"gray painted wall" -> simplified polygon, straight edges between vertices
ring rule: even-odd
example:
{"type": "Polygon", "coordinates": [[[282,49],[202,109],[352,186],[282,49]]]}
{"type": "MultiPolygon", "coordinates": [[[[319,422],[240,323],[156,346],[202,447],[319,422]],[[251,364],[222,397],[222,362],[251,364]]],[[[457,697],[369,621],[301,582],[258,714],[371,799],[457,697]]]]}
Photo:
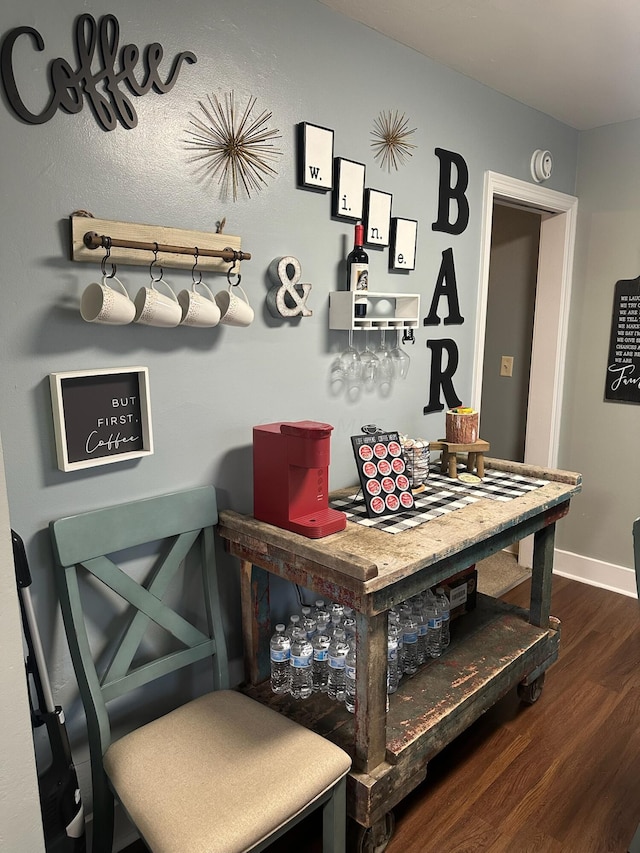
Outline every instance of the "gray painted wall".
{"type": "MultiPolygon", "coordinates": [[[[193,50],[199,62],[183,69],[171,93],[133,98],[140,122],[134,130],[102,131],[86,105],[78,115],[59,114],[42,126],[23,125],[3,103],[0,173],[3,249],[0,258],[3,303],[0,340],[0,431],[4,440],[11,521],[26,541],[34,575],[36,605],[57,699],[64,703],[77,750],[82,739],[82,717],[55,598],[47,524],[51,519],[94,507],[204,483],[216,484],[222,507],[251,511],[251,426],[276,420],[314,419],[333,423],[331,485],[338,488],[356,479],[349,438],[369,421],[431,439],[443,434],[443,414],[422,415],[429,391],[429,339],[452,337],[461,354],[454,385],[462,400],[471,394],[483,176],[488,169],[528,181],[531,151],[541,147],[553,150],[555,167],[548,187],[574,193],[578,134],[570,128],[445,68],[310,0],[140,1],[113,0],[108,9],[121,21],[121,43],[163,44],[166,69],[177,51],[193,50]],[[342,285],[337,273],[351,242],[352,227],[330,219],[330,198],[295,188],[294,126],[304,120],[335,130],[335,154],[367,164],[367,186],[393,193],[393,214],[419,220],[416,270],[408,275],[388,274],[386,252],[369,251],[374,289],[419,292],[427,313],[444,249],[453,248],[463,325],[418,329],[408,378],[386,399],[370,393],[355,401],[332,395],[327,379],[332,358],[346,345],[346,334],[328,331],[328,292],[342,285]],[[69,262],[67,216],[81,208],[101,218],[210,230],[225,215],[227,233],[240,235],[254,258],[243,268],[243,283],[258,316],[251,328],[206,330],[96,327],[81,322],[77,307],[82,289],[98,275],[98,267],[69,262]],[[63,474],[56,468],[48,383],[49,372],[142,364],[149,367],[156,454],[146,460],[63,474]],[[283,152],[277,178],[251,200],[220,202],[215,187],[199,178],[183,141],[199,99],[233,90],[240,106],[253,94],[259,109],[271,109],[283,152]],[[432,232],[437,210],[438,165],[436,146],[460,153],[469,165],[470,224],[461,236],[432,232]],[[276,323],[264,308],[270,260],[291,253],[301,261],[304,281],[311,282],[313,317],[294,323],[276,323]],[[417,148],[407,166],[389,175],[374,162],[369,139],[374,120],[381,110],[398,110],[409,118],[417,148]]],[[[16,73],[23,98],[35,111],[48,100],[46,66],[53,57],[73,58],[73,21],[81,10],[99,16],[105,8],[65,1],[5,0],[0,11],[0,31],[31,24],[44,36],[45,52],[39,55],[25,38],[16,47],[16,73]]],[[[225,611],[233,656],[241,657],[236,565],[223,559],[225,611]]],[[[149,280],[146,268],[122,267],[118,273],[132,295],[149,280]]],[[[167,271],[166,278],[178,290],[190,282],[189,272],[167,271]]],[[[224,285],[224,277],[207,278],[216,290],[224,285]]]]}
{"type": "Polygon", "coordinates": [[[25,676],[21,621],[12,555],[11,532],[3,462],[2,446],[0,442],[0,584],[3,592],[0,598],[0,629],[2,653],[0,657],[0,683],[4,698],[2,734],[0,741],[0,749],[2,756],[0,763],[0,850],[39,853],[45,849],[40,821],[32,817],[39,814],[37,778],[25,676]]]}
{"type": "Polygon", "coordinates": [[[633,567],[631,528],[633,520],[640,515],[640,460],[637,449],[640,426],[640,408],[634,404],[603,401],[615,283],[619,280],[636,278],[640,273],[640,174],[637,163],[637,154],[640,143],[640,121],[633,121],[604,127],[580,134],[578,191],[580,210],[579,214],[561,443],[562,467],[583,472],[585,489],[575,502],[569,517],[559,528],[558,543],[563,549],[621,566],[633,567]]]}

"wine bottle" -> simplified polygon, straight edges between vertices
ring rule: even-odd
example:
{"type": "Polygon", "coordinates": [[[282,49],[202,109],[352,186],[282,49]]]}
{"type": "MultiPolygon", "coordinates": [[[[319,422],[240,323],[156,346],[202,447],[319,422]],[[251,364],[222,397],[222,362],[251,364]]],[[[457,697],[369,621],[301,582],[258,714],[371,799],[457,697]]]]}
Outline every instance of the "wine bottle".
{"type": "MultiPolygon", "coordinates": [[[[347,256],[348,289],[352,291],[367,291],[369,270],[368,255],[363,249],[364,235],[364,226],[360,223],[356,223],[355,228],[354,248],[347,256]]],[[[367,297],[355,297],[354,317],[359,318],[365,317],[367,312],[367,297]]]]}

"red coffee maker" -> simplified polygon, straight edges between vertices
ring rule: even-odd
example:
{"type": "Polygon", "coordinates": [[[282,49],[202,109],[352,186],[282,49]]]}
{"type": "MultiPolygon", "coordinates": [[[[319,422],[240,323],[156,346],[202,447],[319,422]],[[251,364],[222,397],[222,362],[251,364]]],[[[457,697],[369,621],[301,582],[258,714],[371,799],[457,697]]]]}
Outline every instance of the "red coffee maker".
{"type": "Polygon", "coordinates": [[[330,457],[330,437],[333,427],[328,424],[311,421],[274,423],[253,427],[253,440],[254,514],[255,518],[312,538],[321,538],[346,528],[346,514],[328,507],[328,473],[330,457]]]}

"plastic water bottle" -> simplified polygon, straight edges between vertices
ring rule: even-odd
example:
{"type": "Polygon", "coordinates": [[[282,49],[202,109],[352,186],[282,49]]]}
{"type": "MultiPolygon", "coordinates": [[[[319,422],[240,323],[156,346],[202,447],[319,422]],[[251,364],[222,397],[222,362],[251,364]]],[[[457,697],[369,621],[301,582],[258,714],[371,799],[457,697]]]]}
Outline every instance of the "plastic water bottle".
{"type": "Polygon", "coordinates": [[[320,611],[316,613],[316,634],[321,634],[329,636],[332,632],[331,620],[327,611],[320,611]]]}
{"type": "Polygon", "coordinates": [[[323,613],[328,612],[324,599],[317,599],[314,603],[314,607],[312,611],[313,616],[318,620],[319,613],[323,613]]]}
{"type": "Polygon", "coordinates": [[[348,642],[348,649],[345,660],[345,708],[351,713],[355,713],[356,691],[356,652],[355,637],[348,642]]]}
{"type": "Polygon", "coordinates": [[[311,642],[307,638],[305,633],[302,629],[296,628],[291,639],[290,669],[291,675],[290,694],[297,699],[308,698],[312,692],[312,666],[313,650],[311,642]]]}
{"type": "Polygon", "coordinates": [[[335,624],[336,622],[341,623],[344,616],[344,606],[338,603],[333,602],[330,607],[329,612],[331,617],[331,621],[335,624]]]}
{"type": "Polygon", "coordinates": [[[356,619],[352,616],[345,616],[342,622],[342,626],[344,629],[348,642],[351,638],[355,638],[356,632],[356,619]]]}
{"type": "Polygon", "coordinates": [[[311,640],[316,632],[317,623],[315,618],[311,614],[311,608],[307,606],[303,606],[301,609],[302,613],[302,617],[300,621],[303,629],[306,633],[308,639],[311,640]]]}
{"type": "Polygon", "coordinates": [[[387,659],[387,694],[396,692],[399,682],[398,628],[394,621],[389,621],[388,628],[387,659]]]}
{"type": "Polygon", "coordinates": [[[450,602],[443,588],[439,587],[435,590],[439,601],[442,613],[442,621],[441,644],[442,650],[444,651],[450,646],[450,602]]]}
{"type": "Polygon", "coordinates": [[[294,630],[300,627],[300,616],[297,614],[292,614],[290,617],[289,622],[286,628],[287,635],[291,638],[294,630]]]}
{"type": "Polygon", "coordinates": [[[339,627],[334,630],[329,649],[329,668],[328,691],[329,698],[339,701],[344,701],[345,697],[345,661],[348,650],[348,646],[344,629],[339,627]]]}
{"type": "Polygon", "coordinates": [[[412,615],[417,627],[417,632],[418,636],[417,643],[417,662],[418,666],[424,664],[428,657],[426,649],[427,627],[427,623],[425,605],[425,599],[421,596],[416,596],[412,601],[412,615]]]}
{"type": "Polygon", "coordinates": [[[342,630],[342,616],[336,613],[332,613],[330,621],[327,627],[327,633],[332,637],[336,630],[342,630]]]}
{"type": "Polygon", "coordinates": [[[442,652],[442,612],[440,604],[436,596],[432,596],[427,601],[426,609],[427,619],[427,650],[430,657],[435,658],[440,656],[442,652]]]}
{"type": "Polygon", "coordinates": [[[402,680],[403,670],[403,659],[404,655],[403,644],[403,634],[400,622],[398,611],[392,608],[388,613],[388,625],[394,624],[397,632],[398,646],[398,654],[397,658],[398,662],[398,681],[402,680]]]}
{"type": "Polygon", "coordinates": [[[312,674],[312,688],[314,692],[322,692],[326,693],[328,689],[329,669],[329,653],[330,637],[326,634],[317,633],[313,638],[312,643],[313,651],[312,674]]]}
{"type": "Polygon", "coordinates": [[[284,694],[289,692],[290,688],[290,638],[285,634],[285,624],[276,624],[275,632],[270,641],[271,677],[271,688],[274,693],[279,694],[284,694]]]}
{"type": "Polygon", "coordinates": [[[417,645],[418,637],[418,627],[412,615],[407,615],[402,622],[403,642],[403,670],[405,674],[412,675],[417,671],[418,663],[417,645]]]}

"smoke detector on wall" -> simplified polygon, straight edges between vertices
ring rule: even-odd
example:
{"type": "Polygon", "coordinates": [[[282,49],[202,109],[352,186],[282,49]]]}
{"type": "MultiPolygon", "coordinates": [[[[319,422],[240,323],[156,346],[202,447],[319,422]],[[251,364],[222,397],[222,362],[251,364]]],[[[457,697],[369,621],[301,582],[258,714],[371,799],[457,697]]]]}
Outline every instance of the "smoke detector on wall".
{"type": "Polygon", "coordinates": [[[551,153],[547,150],[537,149],[532,155],[530,168],[532,176],[535,181],[540,183],[550,178],[553,168],[553,161],[551,153]]]}

